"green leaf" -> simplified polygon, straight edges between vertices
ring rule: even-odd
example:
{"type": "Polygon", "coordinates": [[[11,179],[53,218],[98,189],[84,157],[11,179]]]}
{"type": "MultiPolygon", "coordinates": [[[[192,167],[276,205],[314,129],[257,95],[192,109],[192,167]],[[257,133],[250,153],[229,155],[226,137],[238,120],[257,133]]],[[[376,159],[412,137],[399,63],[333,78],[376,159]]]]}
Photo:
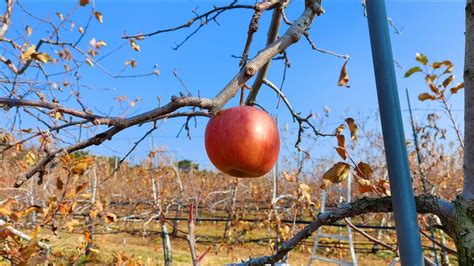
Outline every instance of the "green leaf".
{"type": "Polygon", "coordinates": [[[427,56],[421,53],[416,53],[416,60],[422,64],[425,65],[427,65],[428,61],[429,61],[427,57],[425,57],[427,56]]]}
{"type": "Polygon", "coordinates": [[[411,76],[413,74],[417,72],[422,72],[422,69],[420,67],[416,66],[411,68],[406,72],[404,77],[406,78],[411,76]]]}

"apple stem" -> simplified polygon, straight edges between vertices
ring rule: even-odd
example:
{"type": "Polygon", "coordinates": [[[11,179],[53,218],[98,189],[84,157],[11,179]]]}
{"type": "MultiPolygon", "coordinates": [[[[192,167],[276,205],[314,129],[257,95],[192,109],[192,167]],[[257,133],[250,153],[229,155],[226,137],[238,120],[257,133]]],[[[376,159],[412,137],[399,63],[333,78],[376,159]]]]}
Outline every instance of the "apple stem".
{"type": "Polygon", "coordinates": [[[245,87],[242,87],[241,89],[240,102],[240,106],[244,106],[245,104],[244,98],[245,92],[245,87]]]}

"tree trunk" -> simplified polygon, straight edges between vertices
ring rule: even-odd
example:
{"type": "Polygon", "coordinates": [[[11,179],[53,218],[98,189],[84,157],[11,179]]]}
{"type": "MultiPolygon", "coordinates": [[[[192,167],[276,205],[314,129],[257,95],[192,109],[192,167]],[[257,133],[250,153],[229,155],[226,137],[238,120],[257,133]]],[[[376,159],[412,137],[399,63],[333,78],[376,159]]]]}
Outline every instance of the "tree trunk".
{"type": "Polygon", "coordinates": [[[454,201],[455,207],[452,228],[458,254],[459,265],[474,265],[474,9],[473,0],[466,0],[466,15],[465,60],[464,72],[465,92],[465,134],[464,167],[464,188],[462,194],[454,201]]]}

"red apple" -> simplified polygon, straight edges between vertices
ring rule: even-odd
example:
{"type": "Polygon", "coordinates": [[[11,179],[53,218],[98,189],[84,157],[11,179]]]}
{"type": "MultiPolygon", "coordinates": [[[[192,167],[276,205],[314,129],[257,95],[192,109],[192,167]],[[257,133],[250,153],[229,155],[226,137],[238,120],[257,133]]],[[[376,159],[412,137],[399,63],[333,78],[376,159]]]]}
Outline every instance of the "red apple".
{"type": "Polygon", "coordinates": [[[276,123],[270,115],[263,111],[257,108],[249,106],[239,106],[220,111],[217,115],[211,118],[206,128],[205,135],[205,145],[208,156],[215,167],[226,174],[236,177],[258,177],[263,175],[270,171],[278,158],[280,143],[279,132],[276,123]]]}

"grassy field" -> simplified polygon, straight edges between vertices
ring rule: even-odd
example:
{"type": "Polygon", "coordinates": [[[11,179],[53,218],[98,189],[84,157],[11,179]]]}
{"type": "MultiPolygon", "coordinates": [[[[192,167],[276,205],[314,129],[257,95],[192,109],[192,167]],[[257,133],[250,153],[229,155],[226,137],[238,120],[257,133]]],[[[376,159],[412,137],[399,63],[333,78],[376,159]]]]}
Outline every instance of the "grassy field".
{"type": "MultiPolygon", "coordinates": [[[[94,252],[88,257],[83,255],[78,258],[78,248],[84,240],[84,234],[61,232],[56,235],[49,231],[43,231],[39,237],[50,242],[53,248],[53,253],[57,257],[51,261],[60,264],[66,264],[73,260],[78,264],[92,263],[97,264],[111,264],[124,262],[128,265],[162,265],[164,261],[159,226],[153,224],[147,228],[147,233],[143,234],[143,226],[136,224],[119,224],[109,228],[97,228],[97,232],[94,238],[94,252]],[[119,227],[123,231],[125,227],[128,232],[118,232],[119,227]]],[[[223,239],[223,224],[202,223],[196,225],[197,245],[199,255],[209,249],[210,250],[203,260],[203,265],[222,265],[227,263],[236,262],[258,256],[271,254],[272,250],[267,240],[248,242],[252,239],[262,239],[272,233],[265,228],[259,228],[248,231],[237,239],[232,235],[241,234],[238,224],[228,239],[223,239]]],[[[387,265],[393,257],[393,253],[386,251],[379,251],[375,253],[368,252],[373,245],[368,243],[366,239],[354,232],[357,250],[363,248],[367,250],[358,251],[359,265],[387,265]]],[[[191,265],[191,259],[188,244],[183,233],[171,239],[173,265],[191,265]]],[[[349,259],[349,255],[346,249],[347,245],[334,243],[334,240],[322,239],[320,243],[324,246],[333,246],[332,248],[324,247],[320,249],[320,255],[335,258],[349,259]]],[[[288,262],[292,265],[306,265],[310,256],[313,243],[312,239],[310,239],[289,254],[288,262]]],[[[383,239],[390,243],[394,236],[392,232],[384,235],[383,239]]],[[[182,222],[179,230],[186,230],[186,224],[182,222]]],[[[338,228],[327,228],[334,233],[337,232],[338,228]]],[[[320,262],[314,262],[313,265],[327,265],[320,262]]]]}

